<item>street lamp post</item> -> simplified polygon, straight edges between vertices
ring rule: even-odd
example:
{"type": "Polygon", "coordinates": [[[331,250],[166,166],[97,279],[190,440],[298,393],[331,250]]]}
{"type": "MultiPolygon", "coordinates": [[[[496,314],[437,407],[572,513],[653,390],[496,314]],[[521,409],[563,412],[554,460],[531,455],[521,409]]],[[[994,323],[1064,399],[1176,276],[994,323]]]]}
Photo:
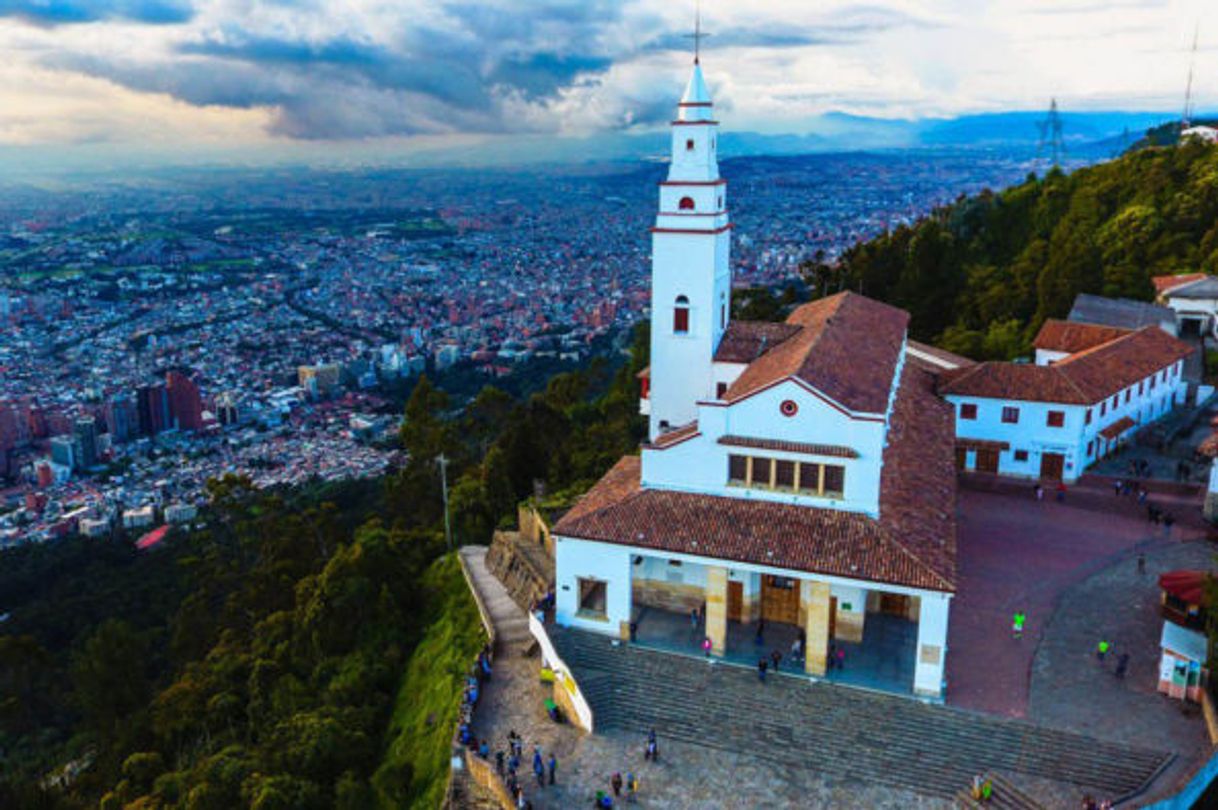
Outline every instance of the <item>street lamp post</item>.
{"type": "Polygon", "coordinates": [[[444,511],[444,520],[447,549],[451,553],[453,549],[452,534],[450,520],[447,481],[447,468],[449,461],[443,453],[435,458],[441,473],[442,491],[444,511]]]}

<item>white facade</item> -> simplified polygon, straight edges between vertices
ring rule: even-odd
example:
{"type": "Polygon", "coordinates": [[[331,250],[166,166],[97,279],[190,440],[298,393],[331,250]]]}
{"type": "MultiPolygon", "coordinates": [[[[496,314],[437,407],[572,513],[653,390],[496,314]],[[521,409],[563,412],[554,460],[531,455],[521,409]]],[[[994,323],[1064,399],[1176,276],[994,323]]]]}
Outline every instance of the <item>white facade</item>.
{"type": "Polygon", "coordinates": [[[885,415],[848,415],[811,388],[789,380],[732,404],[712,401],[698,403],[697,435],[667,446],[646,446],[642,452],[643,486],[861,512],[874,517],[879,513],[880,478],[886,431],[885,415]],[[842,498],[816,497],[772,489],[743,487],[729,482],[728,457],[734,453],[813,463],[831,463],[845,468],[845,487],[842,498]],[[854,457],[784,450],[757,449],[720,443],[720,439],[732,436],[849,449],[854,457]],[[798,408],[794,416],[782,417],[781,405],[790,401],[798,408]]]}
{"type": "Polygon", "coordinates": [[[696,418],[696,401],[714,395],[713,356],[731,315],[730,224],[726,208],[726,184],[719,176],[717,160],[718,125],[712,118],[712,108],[699,65],[695,67],[672,128],[672,158],[667,179],[660,187],[659,210],[652,233],[652,313],[649,433],[653,440],[664,431],[689,423],[696,418]]]}
{"type": "MultiPolygon", "coordinates": [[[[1134,431],[1160,418],[1185,401],[1188,386],[1182,375],[1183,364],[1181,360],[1090,406],[1015,399],[999,399],[950,394],[945,397],[956,408],[956,431],[962,447],[968,447],[970,441],[999,443],[1004,446],[999,455],[997,473],[1034,479],[1044,474],[1045,455],[1052,454],[1062,456],[1062,480],[1072,482],[1134,431]],[[1102,432],[1124,419],[1131,419],[1131,424],[1116,435],[1105,436],[1102,432]],[[1060,414],[1060,427],[1057,418],[1050,419],[1051,414],[1060,414]]],[[[963,467],[969,470],[978,469],[978,449],[968,448],[963,467]]]]}

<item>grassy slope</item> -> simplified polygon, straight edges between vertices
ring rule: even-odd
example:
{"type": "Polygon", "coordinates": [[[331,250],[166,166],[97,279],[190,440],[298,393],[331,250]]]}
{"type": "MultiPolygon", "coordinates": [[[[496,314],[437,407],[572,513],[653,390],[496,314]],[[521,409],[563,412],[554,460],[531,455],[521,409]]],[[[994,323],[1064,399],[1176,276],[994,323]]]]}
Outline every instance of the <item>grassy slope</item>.
{"type": "Polygon", "coordinates": [[[469,591],[454,553],[435,561],[425,574],[422,585],[431,593],[429,622],[419,645],[412,654],[398,693],[386,737],[386,750],[372,781],[381,807],[435,808],[441,805],[449,767],[451,736],[455,727],[466,672],[486,639],[476,605],[469,591]]]}

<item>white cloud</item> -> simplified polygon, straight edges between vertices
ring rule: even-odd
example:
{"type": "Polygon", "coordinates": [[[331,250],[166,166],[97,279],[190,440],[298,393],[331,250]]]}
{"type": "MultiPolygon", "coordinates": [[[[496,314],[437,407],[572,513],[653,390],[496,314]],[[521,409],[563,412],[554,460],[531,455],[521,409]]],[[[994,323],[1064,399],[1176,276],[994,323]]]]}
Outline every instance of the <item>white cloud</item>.
{"type": "MultiPolygon", "coordinates": [[[[690,23],[690,5],[642,0],[500,0],[490,3],[423,0],[306,0],[198,0],[184,22],[145,24],[118,16],[77,24],[36,25],[0,11],[0,144],[65,144],[94,141],[261,144],[297,138],[362,139],[415,134],[525,132],[586,133],[665,121],[688,68],[688,55],[672,49],[690,23]]],[[[726,124],[735,129],[798,131],[819,114],[836,111],[893,117],[941,116],[968,112],[1043,108],[1055,96],[1064,109],[1178,109],[1182,103],[1188,44],[1205,0],[877,0],[867,3],[769,0],[764,4],[709,0],[703,6],[710,37],[703,62],[726,124]]],[[[1200,109],[1218,107],[1218,47],[1203,47],[1197,58],[1195,94],[1200,109]]],[[[1203,45],[1218,41],[1217,25],[1202,34],[1203,45]]]]}

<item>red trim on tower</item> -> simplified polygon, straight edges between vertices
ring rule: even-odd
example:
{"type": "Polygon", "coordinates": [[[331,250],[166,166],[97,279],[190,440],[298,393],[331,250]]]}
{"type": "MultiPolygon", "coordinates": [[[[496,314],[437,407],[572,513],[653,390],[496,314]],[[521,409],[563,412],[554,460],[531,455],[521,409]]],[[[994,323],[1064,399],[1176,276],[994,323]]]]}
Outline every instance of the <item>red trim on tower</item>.
{"type": "Polygon", "coordinates": [[[686,234],[709,235],[716,235],[733,229],[734,224],[730,223],[713,230],[686,229],[655,227],[650,228],[650,233],[686,234]]]}
{"type": "Polygon", "coordinates": [[[726,180],[721,178],[713,181],[659,181],[658,186],[713,186],[726,185],[726,180]]]}
{"type": "Polygon", "coordinates": [[[716,217],[722,215],[726,215],[726,209],[714,212],[710,212],[666,211],[660,211],[658,215],[662,216],[693,217],[716,217]]]}
{"type": "Polygon", "coordinates": [[[677,105],[680,107],[712,107],[714,103],[710,102],[681,102],[677,105]]]}
{"type": "Polygon", "coordinates": [[[692,121],[674,120],[670,122],[672,126],[718,125],[720,123],[716,120],[692,121]]]}

